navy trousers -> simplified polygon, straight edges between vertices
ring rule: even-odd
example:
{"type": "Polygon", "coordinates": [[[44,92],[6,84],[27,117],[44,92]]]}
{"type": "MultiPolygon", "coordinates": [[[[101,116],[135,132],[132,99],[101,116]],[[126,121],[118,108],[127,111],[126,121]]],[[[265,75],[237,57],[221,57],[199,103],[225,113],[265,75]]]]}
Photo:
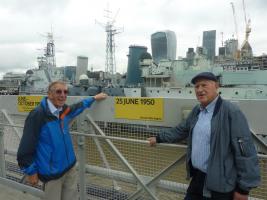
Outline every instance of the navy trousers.
{"type": "Polygon", "coordinates": [[[195,169],[194,168],[192,172],[193,176],[192,179],[187,190],[186,196],[185,196],[184,200],[232,200],[233,198],[233,192],[226,193],[222,193],[211,191],[211,198],[203,197],[203,190],[206,174],[203,172],[199,170],[195,169]]]}

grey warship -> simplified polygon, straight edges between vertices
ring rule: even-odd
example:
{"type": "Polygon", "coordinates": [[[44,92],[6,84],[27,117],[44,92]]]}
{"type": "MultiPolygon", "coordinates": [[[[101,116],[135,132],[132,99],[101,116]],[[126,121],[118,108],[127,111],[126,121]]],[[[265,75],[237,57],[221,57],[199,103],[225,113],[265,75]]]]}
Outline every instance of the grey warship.
{"type": "MultiPolygon", "coordinates": [[[[176,36],[174,32],[169,30],[156,32],[151,35],[151,43],[152,55],[147,52],[147,47],[132,45],[129,48],[127,73],[123,75],[114,72],[115,64],[115,54],[109,55],[115,45],[112,43],[107,45],[106,66],[106,71],[88,71],[88,57],[78,56],[77,61],[77,66],[56,67],[55,56],[55,45],[53,37],[53,33],[47,33],[47,42],[45,47],[43,56],[37,57],[38,63],[38,69],[28,69],[26,74],[18,74],[10,72],[5,74],[3,79],[0,83],[0,94],[45,94],[49,83],[56,80],[63,80],[69,83],[70,96],[94,95],[102,90],[112,96],[147,97],[190,98],[194,98],[194,94],[193,87],[190,82],[191,78],[200,72],[205,71],[213,72],[218,78],[220,85],[220,93],[224,98],[231,99],[267,99],[267,55],[254,56],[252,47],[249,42],[249,36],[251,32],[250,21],[246,19],[245,39],[240,48],[238,44],[239,42],[237,38],[232,38],[225,41],[222,40],[222,45],[219,49],[219,54],[215,56],[216,30],[206,31],[203,32],[203,44],[195,50],[189,47],[185,58],[180,58],[176,59],[176,36]]],[[[114,42],[112,31],[114,31],[113,22],[107,22],[107,38],[114,42]]]]}

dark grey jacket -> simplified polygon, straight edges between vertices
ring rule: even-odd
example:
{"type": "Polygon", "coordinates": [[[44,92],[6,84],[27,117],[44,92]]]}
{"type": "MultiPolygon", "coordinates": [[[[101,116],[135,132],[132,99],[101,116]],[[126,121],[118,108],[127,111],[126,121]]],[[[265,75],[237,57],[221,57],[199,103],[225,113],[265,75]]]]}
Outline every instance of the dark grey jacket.
{"type": "MultiPolygon", "coordinates": [[[[234,190],[247,192],[252,188],[257,187],[260,183],[260,172],[257,155],[248,124],[244,115],[238,107],[230,102],[219,97],[216,104],[211,122],[211,139],[210,154],[205,185],[207,190],[225,193],[225,192],[229,192],[234,190]]],[[[193,129],[197,121],[200,110],[199,105],[194,107],[186,120],[174,128],[163,130],[157,137],[157,142],[166,142],[171,143],[180,141],[188,137],[187,160],[187,171],[191,178],[191,166],[192,134],[193,129]]]]}

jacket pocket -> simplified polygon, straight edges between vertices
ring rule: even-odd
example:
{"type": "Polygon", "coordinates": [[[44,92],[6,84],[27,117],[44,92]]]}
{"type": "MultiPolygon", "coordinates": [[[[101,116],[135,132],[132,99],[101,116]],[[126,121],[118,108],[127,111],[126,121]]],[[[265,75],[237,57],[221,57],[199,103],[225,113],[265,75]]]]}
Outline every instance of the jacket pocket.
{"type": "Polygon", "coordinates": [[[253,142],[252,143],[251,138],[247,137],[239,137],[238,139],[237,137],[238,150],[239,148],[240,156],[243,157],[249,157],[255,153],[255,148],[253,142]]]}

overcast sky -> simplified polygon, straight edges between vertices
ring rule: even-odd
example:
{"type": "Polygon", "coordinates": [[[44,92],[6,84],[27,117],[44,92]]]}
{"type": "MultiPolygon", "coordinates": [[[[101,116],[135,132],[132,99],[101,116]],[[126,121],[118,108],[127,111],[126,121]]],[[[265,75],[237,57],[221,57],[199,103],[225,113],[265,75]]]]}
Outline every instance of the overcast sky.
{"type": "MultiPolygon", "coordinates": [[[[95,22],[96,20],[104,24],[107,20],[104,16],[108,4],[113,16],[118,12],[114,26],[123,28],[123,32],[116,35],[115,39],[116,43],[116,55],[117,71],[122,73],[127,71],[127,57],[129,45],[143,45],[148,47],[148,52],[151,53],[150,42],[150,37],[152,33],[162,30],[171,30],[176,33],[177,41],[177,56],[184,56],[188,47],[195,47],[202,44],[202,32],[205,30],[217,30],[217,47],[221,45],[222,37],[222,31],[224,40],[231,38],[235,32],[234,20],[230,2],[234,2],[236,13],[240,44],[244,40],[245,30],[245,25],[244,14],[242,6],[242,0],[109,0],[98,0],[96,1],[89,0],[0,0],[0,22],[1,26],[0,37],[0,77],[7,71],[24,72],[30,68],[37,68],[37,62],[36,57],[41,56],[43,52],[37,49],[43,48],[47,39],[43,35],[51,31],[51,24],[52,26],[56,48],[56,56],[57,66],[76,65],[77,61],[77,56],[87,56],[89,60],[89,69],[100,70],[105,70],[105,44],[106,34],[103,27],[95,22]]],[[[249,40],[255,55],[260,55],[267,52],[266,20],[267,20],[267,0],[246,0],[246,8],[247,14],[251,21],[252,30],[249,40]]]]}

